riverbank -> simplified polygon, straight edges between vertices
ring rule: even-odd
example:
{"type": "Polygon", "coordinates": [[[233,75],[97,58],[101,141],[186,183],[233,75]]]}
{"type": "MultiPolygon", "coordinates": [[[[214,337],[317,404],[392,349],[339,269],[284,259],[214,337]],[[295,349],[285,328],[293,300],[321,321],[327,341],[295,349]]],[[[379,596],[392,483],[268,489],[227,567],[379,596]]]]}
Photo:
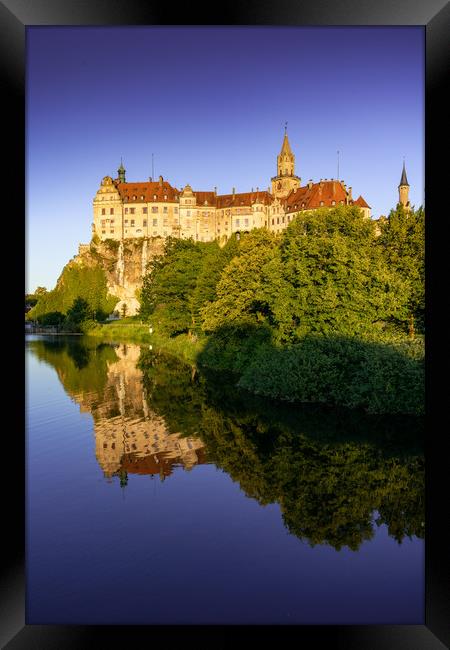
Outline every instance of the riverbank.
{"type": "Polygon", "coordinates": [[[170,337],[154,331],[150,334],[150,328],[148,324],[143,324],[131,318],[109,323],[100,324],[86,332],[86,336],[101,338],[101,340],[133,343],[145,345],[151,345],[153,349],[163,351],[178,357],[190,363],[196,363],[199,355],[203,349],[206,343],[206,338],[196,339],[185,334],[178,335],[177,337],[170,337]]]}
{"type": "Polygon", "coordinates": [[[99,325],[89,330],[86,335],[108,341],[136,343],[152,347],[156,351],[164,352],[201,367],[229,373],[235,376],[237,387],[273,400],[297,403],[318,403],[362,409],[371,414],[391,414],[424,415],[424,338],[368,341],[345,337],[307,337],[298,344],[285,347],[274,346],[263,330],[241,331],[236,329],[206,337],[199,338],[185,334],[172,337],[150,330],[149,325],[140,323],[131,318],[117,322],[99,325]]]}

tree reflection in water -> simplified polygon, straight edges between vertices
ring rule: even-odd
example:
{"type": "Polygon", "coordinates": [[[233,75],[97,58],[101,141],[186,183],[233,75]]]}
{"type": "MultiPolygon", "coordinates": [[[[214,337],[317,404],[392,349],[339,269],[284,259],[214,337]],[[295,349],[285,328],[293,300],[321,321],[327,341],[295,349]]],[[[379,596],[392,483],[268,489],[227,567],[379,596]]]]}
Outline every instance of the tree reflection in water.
{"type": "MultiPolygon", "coordinates": [[[[302,406],[298,407],[277,405],[235,389],[231,378],[200,371],[172,357],[145,349],[130,345],[126,381],[122,383],[122,393],[107,389],[120,359],[113,346],[88,339],[52,341],[36,340],[29,343],[38,357],[54,366],[66,391],[92,412],[95,424],[116,421],[121,415],[130,422],[139,418],[163,422],[165,435],[193,440],[199,456],[196,462],[213,462],[239,484],[242,490],[261,504],[279,503],[284,523],[289,532],[312,545],[327,544],[337,549],[347,546],[356,551],[363,541],[373,538],[377,525],[386,524],[389,534],[400,543],[406,537],[424,537],[424,489],[423,422],[418,418],[368,416],[360,412],[302,406]]],[[[139,461],[138,473],[146,472],[149,457],[123,453],[111,471],[125,487],[128,480],[127,470],[139,461]]]]}

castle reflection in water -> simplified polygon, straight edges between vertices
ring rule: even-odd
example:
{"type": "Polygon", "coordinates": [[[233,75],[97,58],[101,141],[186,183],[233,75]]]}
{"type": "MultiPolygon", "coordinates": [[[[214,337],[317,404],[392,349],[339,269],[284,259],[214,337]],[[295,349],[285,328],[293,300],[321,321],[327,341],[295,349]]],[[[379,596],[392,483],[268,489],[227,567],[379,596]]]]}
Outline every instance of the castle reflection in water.
{"type": "Polygon", "coordinates": [[[93,414],[96,457],[105,477],[109,479],[114,476],[120,476],[122,481],[127,474],[136,474],[159,475],[162,480],[171,474],[174,466],[180,466],[189,471],[193,466],[207,462],[204,443],[198,438],[190,437],[182,437],[180,433],[170,433],[163,418],[152,412],[146,401],[142,383],[142,373],[137,366],[140,353],[140,347],[121,344],[114,348],[118,359],[107,365],[107,382],[103,399],[99,401],[97,393],[79,393],[72,396],[80,406],[80,411],[93,414]]]}

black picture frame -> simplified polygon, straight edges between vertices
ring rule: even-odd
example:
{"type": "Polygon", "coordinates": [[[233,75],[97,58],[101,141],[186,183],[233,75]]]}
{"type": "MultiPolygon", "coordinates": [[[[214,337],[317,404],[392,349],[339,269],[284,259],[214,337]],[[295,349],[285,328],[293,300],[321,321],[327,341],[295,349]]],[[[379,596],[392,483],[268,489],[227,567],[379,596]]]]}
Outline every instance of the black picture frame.
{"type": "MultiPolygon", "coordinates": [[[[49,626],[25,624],[25,573],[24,566],[25,532],[23,509],[25,502],[24,458],[25,454],[23,404],[19,402],[19,413],[8,437],[7,468],[11,475],[7,482],[12,489],[3,491],[6,512],[3,540],[8,566],[2,574],[0,588],[1,610],[0,643],[9,650],[20,648],[52,649],[73,648],[103,648],[110,644],[131,648],[154,642],[155,631],[169,644],[188,641],[227,645],[244,633],[252,644],[274,635],[275,643],[283,643],[285,633],[289,633],[298,647],[312,648],[322,644],[333,649],[435,650],[450,646],[449,558],[445,524],[449,521],[448,492],[449,463],[443,451],[445,432],[446,381],[431,382],[431,374],[436,375],[442,358],[438,334],[440,297],[448,294],[447,281],[436,271],[438,259],[433,242],[440,241],[439,225],[445,226],[445,166],[438,162],[446,127],[447,107],[444,96],[448,72],[446,52],[450,30],[450,5],[444,0],[398,0],[394,3],[389,0],[350,0],[334,3],[324,0],[278,0],[275,4],[264,0],[242,0],[242,4],[213,6],[187,4],[178,8],[170,3],[106,0],[0,0],[0,61],[4,102],[3,132],[11,141],[2,158],[7,176],[6,206],[7,218],[15,222],[13,236],[25,234],[25,188],[25,32],[28,25],[214,25],[320,26],[327,25],[384,26],[421,25],[425,28],[426,48],[425,172],[427,228],[426,246],[427,266],[427,348],[426,528],[425,560],[426,582],[425,625],[294,626],[238,628],[233,627],[163,626],[49,626]],[[430,413],[442,413],[442,420],[432,421],[430,413]]],[[[11,350],[20,349],[23,329],[21,290],[19,285],[11,300],[17,317],[10,337],[17,345],[7,344],[11,350]]],[[[16,254],[10,263],[8,277],[19,284],[24,277],[21,255],[16,254]]],[[[8,368],[23,367],[19,360],[9,362],[8,368]]],[[[20,394],[20,380],[15,391],[20,394]]]]}

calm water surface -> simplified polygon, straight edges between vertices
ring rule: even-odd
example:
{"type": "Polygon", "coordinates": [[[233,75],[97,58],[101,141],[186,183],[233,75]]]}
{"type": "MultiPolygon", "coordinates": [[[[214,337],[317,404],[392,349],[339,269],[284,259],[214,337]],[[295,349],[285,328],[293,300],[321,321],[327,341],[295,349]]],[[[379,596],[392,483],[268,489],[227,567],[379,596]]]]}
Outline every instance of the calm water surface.
{"type": "Polygon", "coordinates": [[[175,359],[136,345],[112,345],[75,337],[26,337],[27,386],[27,624],[275,623],[284,624],[424,624],[424,469],[421,422],[414,419],[374,418],[355,413],[313,408],[278,407],[230,387],[222,378],[207,376],[175,359]]]}

